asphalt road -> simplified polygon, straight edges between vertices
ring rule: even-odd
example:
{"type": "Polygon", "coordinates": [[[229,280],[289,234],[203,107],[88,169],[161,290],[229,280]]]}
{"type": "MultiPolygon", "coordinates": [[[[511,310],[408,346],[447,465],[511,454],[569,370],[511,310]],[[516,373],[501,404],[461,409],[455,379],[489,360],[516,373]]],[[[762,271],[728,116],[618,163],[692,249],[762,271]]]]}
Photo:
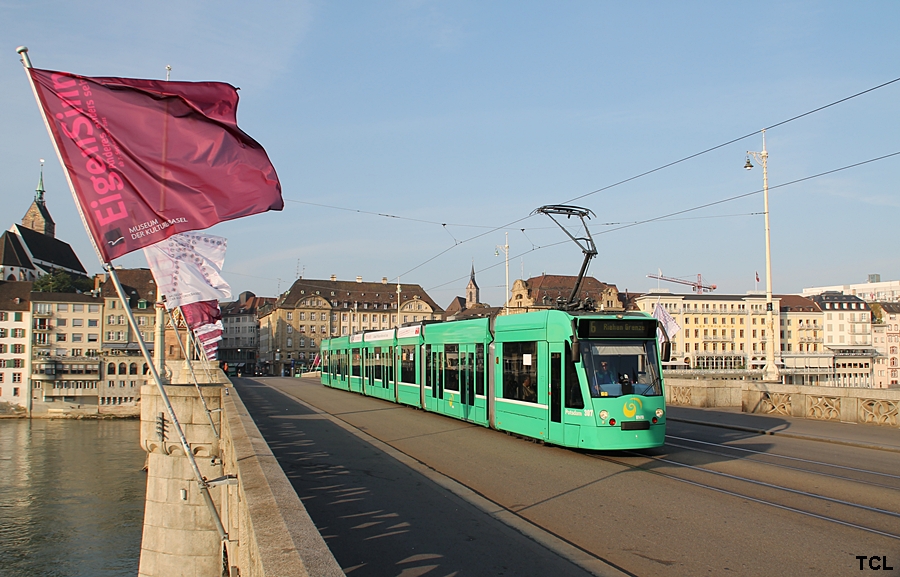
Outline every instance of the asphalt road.
{"type": "Polygon", "coordinates": [[[667,445],[661,449],[622,454],[577,451],[542,445],[439,416],[319,385],[314,379],[235,379],[237,389],[336,558],[348,575],[751,575],[859,575],[859,556],[880,556],[900,574],[900,454],[674,422],[669,422],[667,445]]]}

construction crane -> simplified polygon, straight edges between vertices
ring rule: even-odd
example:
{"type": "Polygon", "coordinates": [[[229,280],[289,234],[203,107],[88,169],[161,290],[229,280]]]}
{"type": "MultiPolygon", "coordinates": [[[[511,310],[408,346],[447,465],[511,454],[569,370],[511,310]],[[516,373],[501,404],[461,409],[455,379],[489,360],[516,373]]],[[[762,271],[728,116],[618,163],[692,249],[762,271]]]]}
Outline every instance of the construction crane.
{"type": "Polygon", "coordinates": [[[704,292],[710,292],[716,289],[716,285],[707,285],[703,284],[703,280],[701,274],[698,273],[696,281],[687,280],[663,276],[661,273],[656,275],[645,275],[649,278],[691,286],[694,292],[701,294],[704,292]]]}

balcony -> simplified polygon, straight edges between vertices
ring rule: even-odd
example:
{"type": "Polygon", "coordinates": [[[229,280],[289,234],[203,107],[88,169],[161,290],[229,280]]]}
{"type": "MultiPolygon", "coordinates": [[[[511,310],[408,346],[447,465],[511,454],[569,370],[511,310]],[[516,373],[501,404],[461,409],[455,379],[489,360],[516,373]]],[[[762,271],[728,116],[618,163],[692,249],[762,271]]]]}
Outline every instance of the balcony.
{"type": "Polygon", "coordinates": [[[51,317],[53,313],[51,312],[53,311],[43,311],[35,310],[33,313],[33,317],[38,318],[44,318],[51,317]]]}
{"type": "Polygon", "coordinates": [[[47,355],[37,355],[37,358],[33,361],[31,378],[40,381],[74,380],[83,381],[99,381],[101,364],[99,358],[83,357],[51,357],[47,355]]]}
{"type": "Polygon", "coordinates": [[[46,319],[42,319],[38,320],[35,320],[34,327],[34,331],[49,331],[53,330],[53,325],[46,319]]]}

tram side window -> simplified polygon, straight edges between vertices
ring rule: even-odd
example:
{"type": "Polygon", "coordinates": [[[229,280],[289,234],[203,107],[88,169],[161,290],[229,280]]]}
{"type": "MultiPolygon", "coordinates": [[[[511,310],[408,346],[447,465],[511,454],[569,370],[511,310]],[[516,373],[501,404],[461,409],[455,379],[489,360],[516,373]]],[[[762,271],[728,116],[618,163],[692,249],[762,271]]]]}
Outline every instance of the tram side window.
{"type": "Polygon", "coordinates": [[[453,344],[448,344],[444,346],[445,372],[445,389],[452,391],[459,391],[459,345],[453,344]]]}
{"type": "Polygon", "coordinates": [[[424,358],[425,365],[425,381],[424,386],[428,388],[432,387],[433,380],[433,376],[432,372],[433,370],[432,353],[432,349],[431,345],[425,345],[425,360],[424,358]]]}
{"type": "Polygon", "coordinates": [[[483,396],[485,393],[485,367],[484,344],[477,344],[476,347],[475,359],[476,383],[476,395],[483,396]]]}
{"type": "Polygon", "coordinates": [[[576,367],[571,357],[571,345],[566,341],[565,348],[565,386],[566,390],[565,399],[565,408],[583,409],[585,405],[576,367]]]}
{"type": "Polygon", "coordinates": [[[503,398],[537,403],[537,342],[513,342],[503,344],[503,398]]]}
{"type": "Polygon", "coordinates": [[[410,383],[416,383],[415,366],[415,346],[401,346],[401,382],[410,383]]]}

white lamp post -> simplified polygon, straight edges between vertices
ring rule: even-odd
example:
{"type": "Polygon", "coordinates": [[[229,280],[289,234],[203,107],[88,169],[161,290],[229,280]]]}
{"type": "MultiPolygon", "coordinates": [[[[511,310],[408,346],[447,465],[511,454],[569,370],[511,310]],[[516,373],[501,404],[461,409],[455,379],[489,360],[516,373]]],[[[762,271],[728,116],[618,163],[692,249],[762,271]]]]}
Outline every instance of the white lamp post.
{"type": "Polygon", "coordinates": [[[504,314],[508,316],[509,287],[509,256],[508,233],[507,231],[505,234],[505,245],[496,245],[495,256],[499,256],[499,250],[503,250],[505,255],[506,281],[506,291],[504,305],[504,314]]]}
{"type": "Polygon", "coordinates": [[[775,361],[775,351],[780,341],[779,336],[775,334],[773,313],[771,259],[768,188],[767,173],[767,161],[768,155],[765,144],[765,129],[762,129],[762,152],[747,151],[747,159],[744,168],[748,170],[754,168],[750,160],[751,156],[761,163],[763,170],[764,192],[764,208],[766,255],[766,330],[769,337],[765,340],[771,345],[766,347],[766,362],[763,373],[763,381],[780,381],[779,371],[775,361]]]}

